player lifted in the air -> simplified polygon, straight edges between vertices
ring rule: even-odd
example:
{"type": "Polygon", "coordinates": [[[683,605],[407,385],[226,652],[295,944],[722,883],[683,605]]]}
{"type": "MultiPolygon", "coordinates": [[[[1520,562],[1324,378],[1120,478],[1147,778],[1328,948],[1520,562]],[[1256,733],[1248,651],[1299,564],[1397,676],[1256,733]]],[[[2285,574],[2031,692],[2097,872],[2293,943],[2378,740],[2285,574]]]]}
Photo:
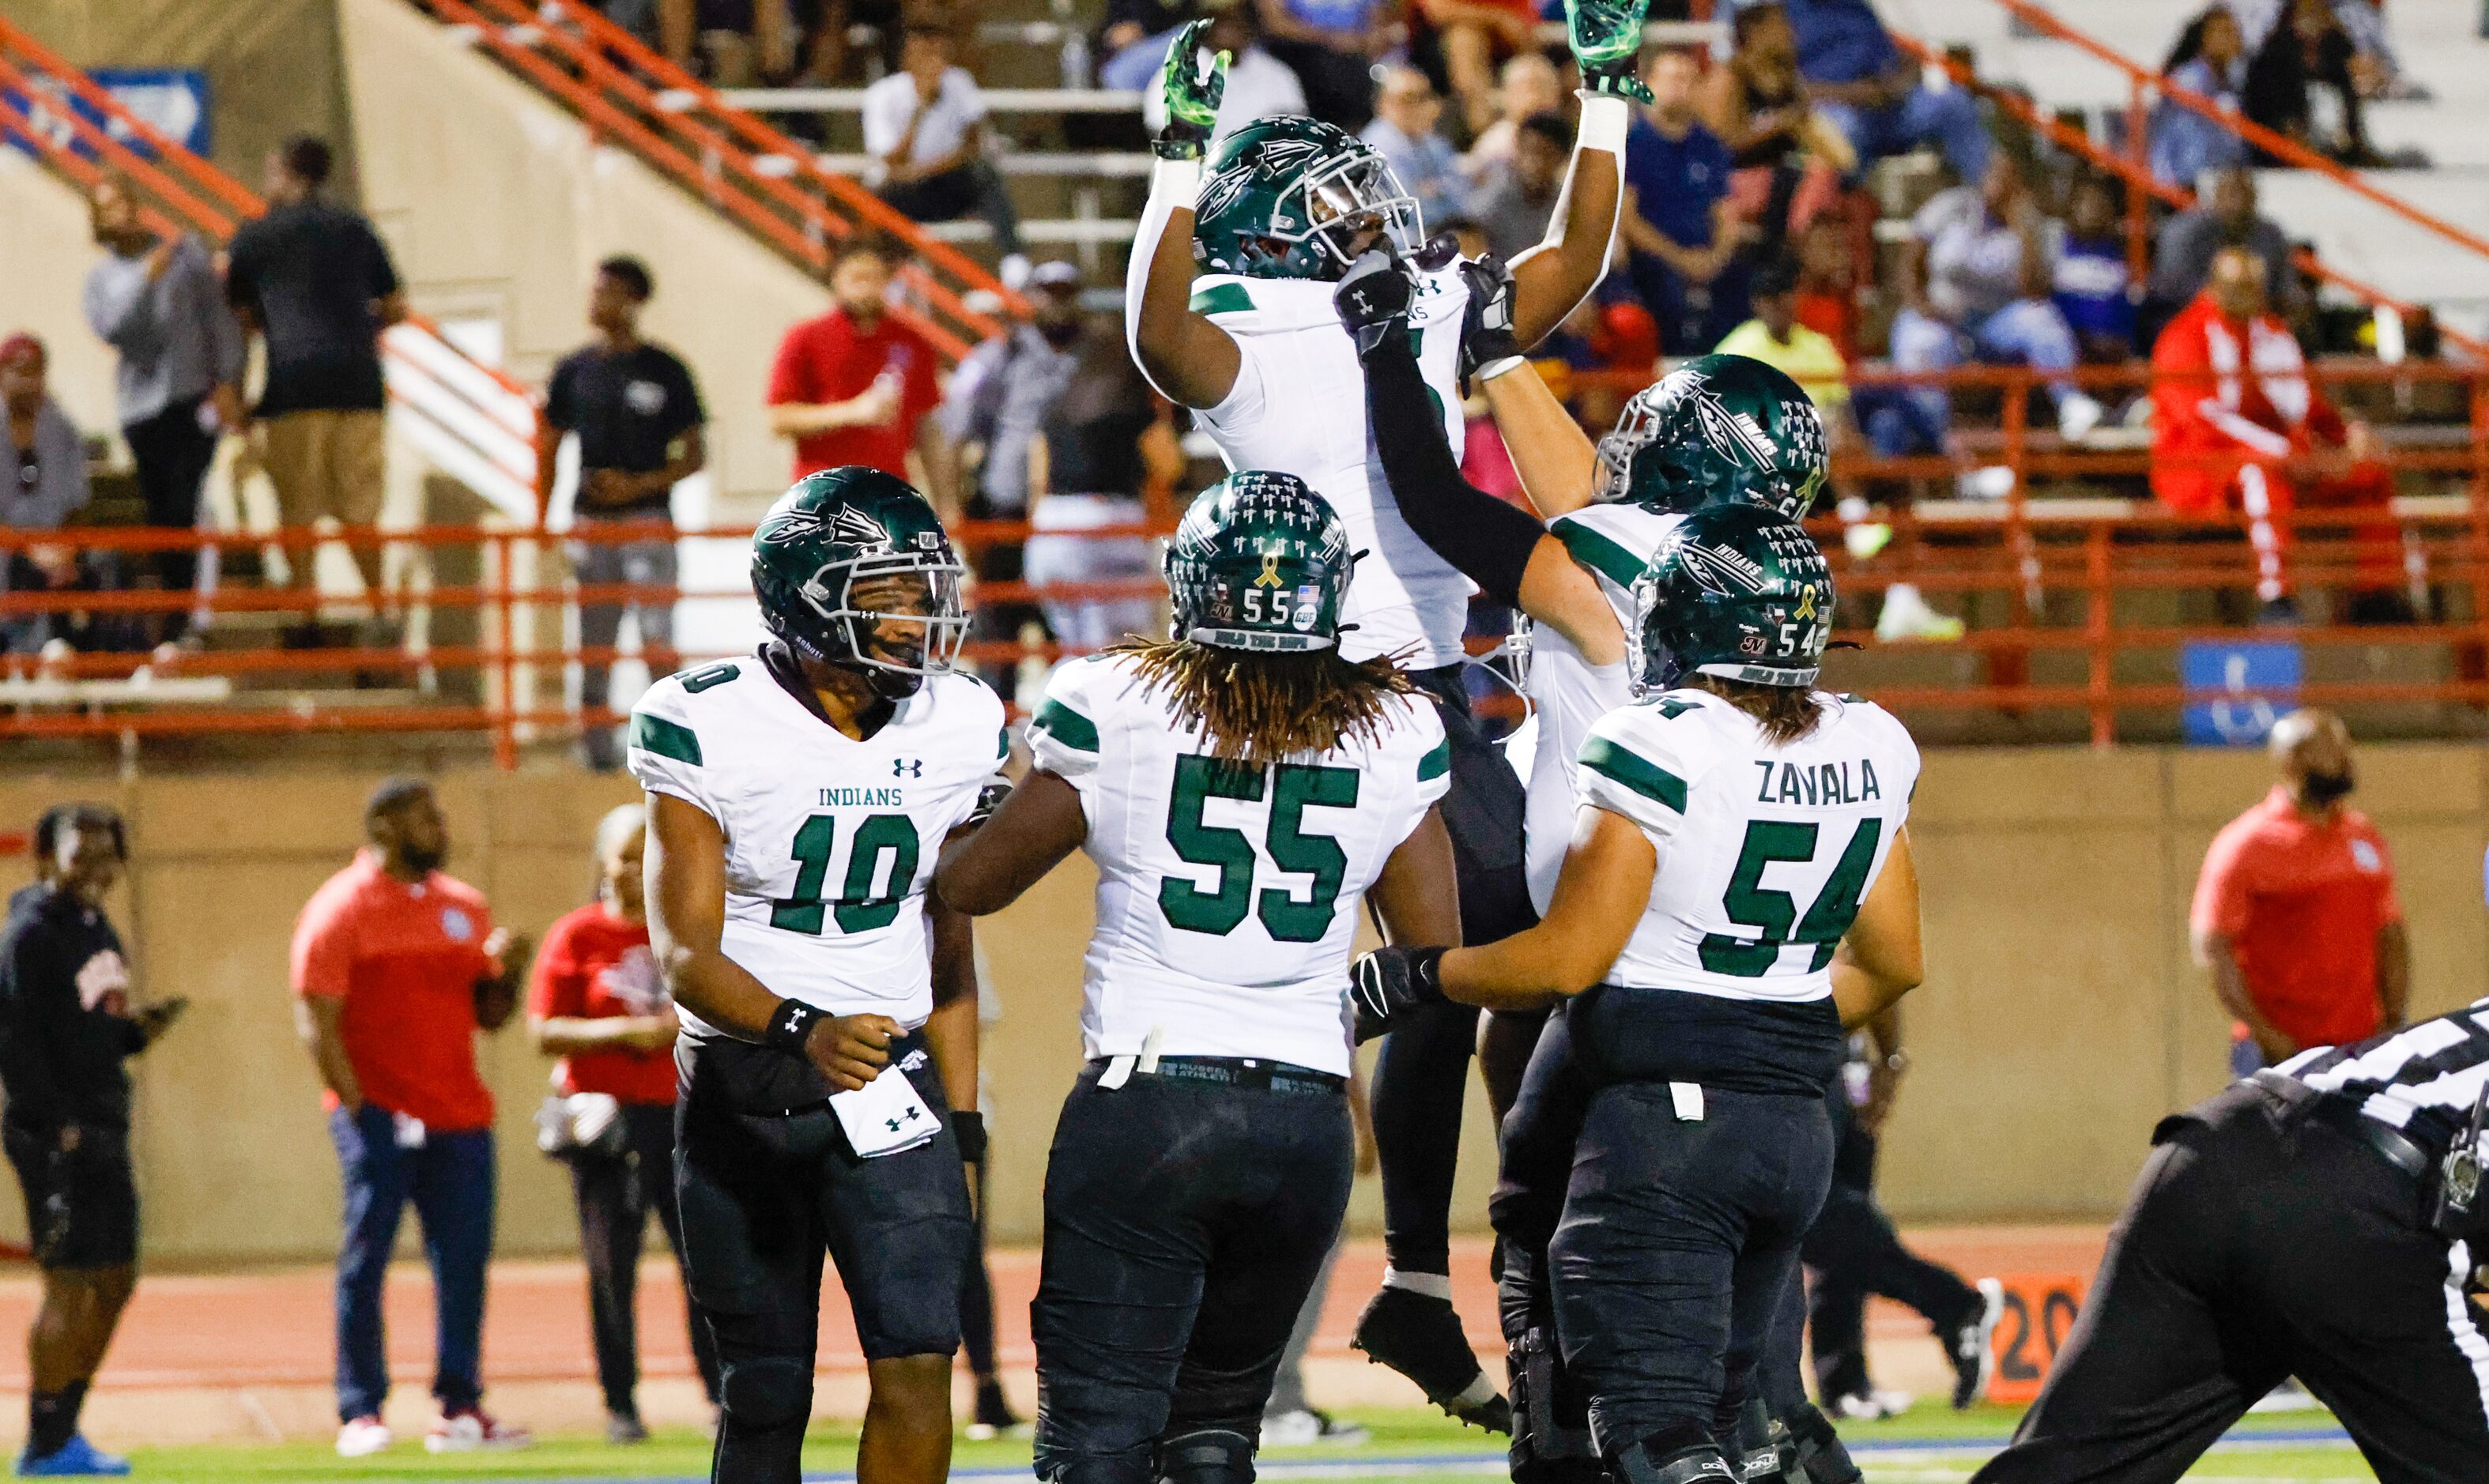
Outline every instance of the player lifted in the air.
{"type": "MultiPolygon", "coordinates": [[[[1452,747],[1452,785],[1443,807],[1455,843],[1463,935],[1476,941],[1509,934],[1531,920],[1521,851],[1523,796],[1518,780],[1472,724],[1460,679],[1470,583],[1415,536],[1393,504],[1367,435],[1357,351],[1330,307],[1330,290],[1363,250],[1381,242],[1422,266],[1409,325],[1434,403],[1426,423],[1458,446],[1464,326],[1479,312],[1470,285],[1475,268],[1443,247],[1427,252],[1417,206],[1376,153],[1336,128],[1298,116],[1264,118],[1237,130],[1209,162],[1202,157],[1223,86],[1223,57],[1202,55],[1199,24],[1177,35],[1161,78],[1170,115],[1132,257],[1126,302],[1132,355],[1161,392],[1195,411],[1231,469],[1284,472],[1304,480],[1337,511],[1359,560],[1343,615],[1342,651],[1353,659],[1392,656],[1437,699],[1452,747]]],[[[1475,1012],[1447,1006],[1396,1024],[1377,1065],[1374,1099],[1386,1204],[1387,1285],[1360,1321],[1355,1344],[1406,1375],[1454,1414],[1501,1428],[1506,1411],[1471,1353],[1449,1300],[1448,1209],[1475,1012]]],[[[1513,263],[1514,292],[1498,307],[1522,345],[1543,338],[1597,284],[1616,227],[1629,97],[1648,97],[1634,76],[1644,0],[1568,0],[1568,34],[1585,79],[1577,151],[1546,242],[1513,263]]]]}

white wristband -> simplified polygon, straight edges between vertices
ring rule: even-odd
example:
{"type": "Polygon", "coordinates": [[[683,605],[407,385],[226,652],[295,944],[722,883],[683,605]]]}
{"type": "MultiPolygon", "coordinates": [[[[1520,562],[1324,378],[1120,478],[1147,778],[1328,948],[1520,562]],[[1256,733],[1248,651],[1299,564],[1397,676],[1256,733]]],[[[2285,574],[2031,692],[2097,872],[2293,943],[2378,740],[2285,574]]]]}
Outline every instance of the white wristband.
{"type": "Polygon", "coordinates": [[[1481,382],[1492,381],[1513,370],[1531,364],[1525,357],[1510,357],[1481,365],[1473,374],[1474,379],[1481,382]]]}
{"type": "MultiPolygon", "coordinates": [[[[1154,162],[1150,180],[1150,192],[1153,197],[1164,197],[1172,208],[1191,210],[1197,202],[1204,169],[1202,158],[1186,159],[1159,158],[1154,162]]],[[[1616,137],[1622,138],[1621,128],[1616,137]]]]}
{"type": "Polygon", "coordinates": [[[1575,95],[1582,101],[1576,150],[1596,150],[1622,157],[1630,117],[1629,105],[1625,100],[1613,95],[1583,90],[1575,95]]]}

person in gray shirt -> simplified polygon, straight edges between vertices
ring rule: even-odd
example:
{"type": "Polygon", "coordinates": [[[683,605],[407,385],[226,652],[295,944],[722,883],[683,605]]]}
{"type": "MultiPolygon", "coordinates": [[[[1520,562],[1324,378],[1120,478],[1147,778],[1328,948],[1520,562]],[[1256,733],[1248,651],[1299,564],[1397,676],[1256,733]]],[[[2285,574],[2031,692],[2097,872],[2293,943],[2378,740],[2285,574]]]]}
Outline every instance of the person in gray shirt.
{"type": "Polygon", "coordinates": [[[1491,252],[1506,262],[1541,242],[1560,192],[1573,146],[1573,128],[1560,113],[1549,112],[1531,114],[1517,125],[1511,157],[1493,166],[1477,196],[1474,210],[1491,252]]]}
{"type": "MultiPolygon", "coordinates": [[[[117,413],[152,527],[189,530],[198,525],[201,492],[221,434],[242,429],[244,342],[205,246],[191,235],[160,236],[145,223],[128,182],[106,175],[91,193],[94,236],[106,254],[88,274],[83,291],[83,312],[93,330],[118,353],[117,413]]],[[[186,592],[196,585],[197,553],[184,549],[159,552],[154,559],[163,588],[186,592]]],[[[189,614],[173,614],[163,639],[179,640],[187,629],[189,614]]]]}
{"type": "MultiPolygon", "coordinates": [[[[90,490],[85,449],[79,432],[46,391],[47,353],[42,341],[22,331],[0,340],[0,415],[5,415],[8,440],[5,495],[0,495],[0,525],[15,530],[55,530],[89,501],[90,490]]],[[[0,562],[0,594],[15,589],[44,590],[78,587],[81,576],[75,551],[66,546],[38,545],[10,551],[0,562]]],[[[12,655],[40,649],[55,633],[53,614],[30,614],[0,616],[0,639],[12,655]]]]}
{"type": "Polygon", "coordinates": [[[2201,293],[2210,280],[2213,259],[2224,247],[2244,247],[2263,265],[2269,300],[2279,307],[2291,304],[2297,281],[2290,266],[2290,243],[2279,225],[2258,214],[2254,176],[2242,166],[2219,171],[2206,196],[2196,207],[2169,217],[2158,234],[2149,296],[2160,312],[2156,323],[2164,323],[2201,293]]]}

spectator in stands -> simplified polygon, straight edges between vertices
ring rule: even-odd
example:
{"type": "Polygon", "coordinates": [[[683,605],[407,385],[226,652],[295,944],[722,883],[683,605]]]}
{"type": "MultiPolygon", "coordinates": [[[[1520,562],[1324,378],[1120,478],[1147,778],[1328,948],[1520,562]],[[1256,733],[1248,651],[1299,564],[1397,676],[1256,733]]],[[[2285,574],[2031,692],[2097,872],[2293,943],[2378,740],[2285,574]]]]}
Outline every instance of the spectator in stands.
{"type": "Polygon", "coordinates": [[[1848,140],[1861,164],[1923,145],[1936,146],[1960,182],[1984,181],[1991,147],[1976,97],[1958,87],[1931,90],[1920,81],[1918,69],[1900,52],[1868,0],[1782,0],[1795,38],[1798,69],[1818,110],[1848,140]]]}
{"type": "Polygon", "coordinates": [[[1858,291],[1846,223],[1835,216],[1817,217],[1798,238],[1799,279],[1794,307],[1795,320],[1829,338],[1846,360],[1857,359],[1858,291]]]}
{"type": "Polygon", "coordinates": [[[784,77],[791,71],[794,48],[787,8],[776,0],[656,0],[656,24],[660,49],[676,65],[696,72],[717,87],[748,87],[763,79],[784,77]]]}
{"type": "MultiPolygon", "coordinates": [[[[2169,84],[2195,92],[2232,111],[2239,109],[2247,75],[2246,49],[2238,20],[2226,4],[2216,4],[2201,12],[2184,30],[2161,70],[2169,84]]],[[[2150,125],[2150,155],[2153,173],[2162,184],[2192,191],[2207,172],[2245,164],[2247,148],[2235,130],[2165,98],[2153,110],[2150,125]]]]}
{"type": "MultiPolygon", "coordinates": [[[[160,238],[144,224],[127,180],[108,174],[90,195],[94,234],[106,253],[85,279],[82,303],[89,326],[117,352],[116,410],[151,526],[188,531],[198,528],[202,488],[221,433],[242,431],[244,346],[205,244],[188,233],[160,238]]],[[[190,548],[158,553],[153,560],[164,590],[189,593],[196,582],[197,552],[190,548]]],[[[171,614],[162,638],[177,641],[186,632],[190,614],[171,614]]]]}
{"type": "Polygon", "coordinates": [[[1449,217],[1469,215],[1469,186],[1460,173],[1454,150],[1439,131],[1443,102],[1425,74],[1412,67],[1393,67],[1385,71],[1375,90],[1375,115],[1359,135],[1380,154],[1403,186],[1417,199],[1428,232],[1440,230],[1449,217]]]}
{"type": "Polygon", "coordinates": [[[1710,70],[1699,89],[1699,108],[1706,124],[1728,147],[1732,159],[1731,198],[1740,216],[1758,226],[1752,258],[1765,264],[1781,256],[1790,234],[1802,234],[1816,215],[1836,200],[1842,181],[1858,163],[1846,138],[1808,102],[1786,13],[1778,4],[1765,0],[1733,13],[1734,48],[1727,64],[1710,70]]]}
{"type": "MultiPolygon", "coordinates": [[[[970,491],[961,512],[970,520],[1016,521],[1026,519],[1040,471],[1043,424],[1070,383],[1083,328],[1081,271],[1070,262],[1052,261],[1038,267],[1029,283],[1029,318],[973,350],[955,372],[941,416],[945,433],[958,453],[963,487],[970,491]]],[[[983,601],[976,607],[974,634],[980,640],[1009,640],[1019,635],[1024,624],[1040,621],[1037,607],[1026,602],[983,601]]],[[[1016,583],[1023,579],[1023,546],[1016,540],[971,544],[971,559],[977,578],[989,583],[1016,583]]],[[[989,671],[1009,699],[1009,671],[989,671]]]]}
{"type": "Polygon", "coordinates": [[[2215,255],[2225,247],[2245,248],[2262,265],[2268,300],[2286,306],[2296,300],[2290,243],[2280,227],[2258,213],[2255,182],[2249,170],[2235,166],[2218,173],[2205,200],[2164,221],[2158,233],[2140,336],[2157,336],[2158,328],[2196,299],[2209,280],[2215,255]]]}
{"type": "Polygon", "coordinates": [[[1392,46],[1401,15],[1402,0],[1254,0],[1259,9],[1265,46],[1300,77],[1315,117],[1352,131],[1360,130],[1372,115],[1374,59],[1392,46]]]}
{"type": "MultiPolygon", "coordinates": [[[[1171,492],[1187,464],[1172,421],[1130,357],[1119,322],[1091,320],[1073,349],[1074,360],[1067,385],[1044,417],[1032,519],[1037,530],[1026,547],[1026,577],[1031,583],[1132,582],[1146,587],[1159,572],[1154,541],[1143,535],[1098,537],[1075,534],[1112,526],[1137,526],[1147,520],[1149,492],[1171,492]]],[[[1162,626],[1160,600],[1146,594],[1094,601],[1046,600],[1042,605],[1048,627],[1059,642],[1076,651],[1096,650],[1129,634],[1150,634],[1162,626]]]]}
{"type": "MultiPolygon", "coordinates": [[[[90,486],[86,451],[79,432],[47,391],[47,351],[36,336],[20,332],[0,341],[0,408],[6,412],[14,475],[0,524],[16,530],[57,530],[90,500],[90,486]]],[[[62,590],[87,585],[74,549],[47,544],[16,549],[0,563],[0,592],[62,590]]],[[[54,615],[37,613],[0,618],[0,633],[11,655],[43,650],[63,626],[54,615]]]]}
{"type": "MultiPolygon", "coordinates": [[[[333,163],[328,144],[308,135],[292,138],[267,158],[267,214],[240,228],[229,248],[226,294],[245,328],[265,340],[266,376],[255,416],[261,421],[262,460],[276,493],[280,524],[303,528],[326,516],[350,527],[371,527],[381,514],[386,479],[385,388],[378,337],[406,314],[405,297],[387,251],[366,217],[322,194],[333,163]]],[[[374,543],[354,543],[349,550],[375,611],[374,638],[394,642],[392,627],[380,616],[384,602],[382,549],[374,543]]],[[[314,547],[287,544],[288,582],[299,590],[312,588],[314,547]]],[[[314,615],[305,614],[303,627],[316,630],[314,615]]]]}
{"type": "MultiPolygon", "coordinates": [[[[618,540],[588,539],[602,524],[670,521],[672,487],[705,467],[704,414],[694,378],[678,357],[641,338],[637,323],[654,289],[645,265],[632,256],[615,256],[601,263],[588,299],[588,320],[598,339],[559,361],[548,386],[538,465],[539,506],[550,503],[559,441],[574,433],[580,441],[570,556],[574,579],[583,586],[626,584],[672,586],[676,579],[676,551],[670,531],[618,540]]],[[[578,640],[584,651],[609,649],[615,643],[624,613],[634,613],[643,660],[652,677],[672,673],[672,600],[581,602],[578,640]]],[[[620,763],[614,727],[590,718],[583,735],[586,761],[595,771],[612,771],[620,763]]],[[[591,714],[608,705],[611,661],[588,655],[582,660],[581,707],[591,714]]]]}
{"type": "MultiPolygon", "coordinates": [[[[2074,331],[2050,297],[2062,225],[2046,218],[2016,159],[2000,152],[1992,157],[1980,184],[1950,188],[1931,199],[1913,219],[1909,254],[1924,263],[1927,293],[1923,310],[1965,336],[1975,356],[1986,361],[2025,364],[2046,375],[2062,437],[2079,442],[2099,423],[2103,410],[2067,375],[2079,359],[2074,331]]],[[[1904,370],[1942,369],[1957,362],[1959,343],[1931,336],[1913,341],[1906,353],[1897,332],[1892,359],[1904,370]]]]}
{"type": "Polygon", "coordinates": [[[2157,499],[2174,512],[2202,516],[2233,511],[2246,515],[2257,563],[2257,593],[2267,621],[2291,621],[2298,615],[2287,571],[2291,510],[2320,507],[2365,513],[2353,524],[2361,596],[2353,603],[2354,617],[2391,617],[2400,566],[2400,542],[2388,511],[2394,487],[2373,433],[2364,423],[2344,419],[2309,376],[2297,338],[2268,307],[2262,267],[2245,248],[2227,247],[2216,254],[2211,281],[2202,295],[2163,329],[2154,350],[2154,442],[2150,481],[2157,499]]]}
{"type": "Polygon", "coordinates": [[[0,1083],[8,1094],[0,1139],[24,1193],[30,1247],[42,1279],[42,1299],[28,1335],[30,1429],[15,1470],[21,1475],[127,1474],[129,1462],[93,1448],[79,1430],[80,1410],[134,1287],[139,1230],[129,1147],[131,1086],[124,1062],[155,1042],[187,1004],[176,997],[141,1007],[136,1001],[121,940],[104,912],[105,900],[126,868],[126,834],[120,815],[104,806],[78,803],[45,810],[33,834],[39,882],[13,898],[0,937],[0,1083]]]}
{"type": "Polygon", "coordinates": [[[1532,49],[1538,18],[1536,0],[1417,0],[1417,8],[1436,36],[1448,87],[1461,104],[1465,133],[1473,137],[1484,130],[1497,117],[1497,62],[1532,49]]]}
{"type": "Polygon", "coordinates": [[[528,1431],[500,1422],[481,1409],[480,1342],[495,1209],[493,1101],[477,1069],[475,1032],[499,1030],[512,1015],[528,950],[522,936],[496,927],[482,894],[439,870],[448,856],[447,825],[429,783],[398,776],[376,787],[363,813],[369,846],[314,893],[299,919],[290,955],[298,1028],[327,1092],[329,1127],[344,1177],[345,1231],[338,1263],[336,1326],[340,1457],[371,1456],[394,1441],[381,1414],[390,1385],[381,1299],[403,1209],[412,1199],[422,1224],[439,1323],[434,1393],[442,1409],[425,1441],[435,1453],[521,1445],[528,1431]]]}
{"type": "MultiPolygon", "coordinates": [[[[2369,147],[2364,130],[2361,90],[2354,70],[2358,49],[2328,0],[2288,0],[2280,23],[2274,25],[2248,63],[2241,103],[2246,118],[2345,166],[2366,166],[2383,162],[2369,147]]],[[[2256,161],[2270,166],[2285,162],[2261,150],[2255,150],[2256,161]]]]}
{"type": "MultiPolygon", "coordinates": [[[[1204,41],[1208,50],[1228,52],[1232,59],[1208,152],[1214,157],[1228,135],[1255,119],[1273,114],[1304,114],[1307,110],[1306,95],[1297,74],[1261,45],[1257,12],[1244,0],[1214,0],[1209,6],[1212,23],[1204,41]]],[[[1143,92],[1143,126],[1154,133],[1165,127],[1167,103],[1156,78],[1173,36],[1171,32],[1133,48],[1127,55],[1149,64],[1130,82],[1128,90],[1143,92]]]]}
{"type": "MultiPolygon", "coordinates": [[[[676,1013],[648,943],[643,884],[645,822],[643,805],[628,803],[606,813],[596,833],[597,899],[556,921],[533,964],[527,1010],[529,1030],[538,1051],[561,1057],[553,1073],[557,1099],[540,1119],[540,1140],[570,1167],[588,1283],[592,1342],[611,1442],[635,1444],[647,1437],[635,1401],[639,1376],[635,1300],[639,1265],[651,1212],[681,1268],[682,1241],[673,1176],[676,1013]]],[[[692,1355],[712,1407],[718,1400],[719,1371],[709,1326],[695,1312],[688,1315],[692,1355]]]]}
{"type": "Polygon", "coordinates": [[[972,215],[986,220],[1001,261],[1001,276],[1007,288],[1018,289],[1030,266],[1021,251],[1016,212],[999,173],[984,156],[985,100],[972,74],[953,63],[954,37],[947,27],[923,18],[906,21],[901,70],[866,89],[861,115],[865,151],[876,159],[881,173],[880,197],[898,211],[919,222],[950,221],[972,215]]]}
{"type": "Polygon", "coordinates": [[[1560,193],[1573,144],[1574,130],[1562,114],[1551,111],[1534,114],[1521,122],[1510,157],[1492,165],[1472,208],[1490,251],[1506,262],[1541,242],[1560,193]]]}
{"type": "Polygon", "coordinates": [[[2277,780],[2268,795],[2218,832],[2203,862],[2190,911],[2190,935],[2197,962],[2212,971],[2216,996],[2233,1019],[2231,1068],[2241,1077],[2313,1046],[2346,1044],[2406,1023],[2411,950],[2386,842],[2366,815],[2345,804],[2357,782],[2347,727],[2330,711],[2301,710],[2281,718],[2268,737],[2277,780]]]}
{"type": "Polygon", "coordinates": [[[1518,146],[1518,137],[1524,122],[1541,113],[1554,113],[1569,125],[1574,102],[1554,63],[1541,50],[1520,52],[1506,60],[1501,71],[1497,119],[1475,136],[1461,159],[1461,170],[1473,184],[1485,185],[1497,166],[1510,161],[1518,146]]]}
{"type": "Polygon", "coordinates": [[[2116,364],[2132,358],[2137,351],[2135,328],[2139,288],[2132,281],[2116,199],[2109,182],[2100,176],[2088,176],[2076,183],[2071,197],[2066,230],[2053,270],[2053,300],[2075,334],[2079,357],[2086,363],[2116,364]]]}
{"type": "Polygon", "coordinates": [[[1672,356],[1701,354],[1745,317],[1744,270],[1734,262],[1748,230],[1729,204],[1731,158],[1722,141],[1697,119],[1692,100],[1698,62],[1685,50],[1662,47],[1645,63],[1645,76],[1655,100],[1629,126],[1623,174],[1627,202],[1620,221],[1633,286],[1660,327],[1662,352],[1672,356]]]}
{"type": "Polygon", "coordinates": [[[924,489],[940,503],[950,500],[948,450],[937,422],[928,416],[940,403],[934,349],[920,334],[889,314],[885,300],[901,253],[885,238],[858,232],[838,244],[829,267],[832,308],[790,328],[778,351],[767,394],[772,432],[794,442],[793,478],[830,468],[862,464],[908,479],[907,454],[916,449],[925,467],[924,489]]]}

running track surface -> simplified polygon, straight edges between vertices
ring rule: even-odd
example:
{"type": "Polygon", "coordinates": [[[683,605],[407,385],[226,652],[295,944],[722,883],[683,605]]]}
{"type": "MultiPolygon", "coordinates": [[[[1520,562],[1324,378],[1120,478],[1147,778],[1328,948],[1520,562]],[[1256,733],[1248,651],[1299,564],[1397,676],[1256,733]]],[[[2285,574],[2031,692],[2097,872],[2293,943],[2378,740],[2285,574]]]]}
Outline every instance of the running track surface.
{"type": "MultiPolygon", "coordinates": [[[[323,1385],[332,1377],[332,1287],[329,1270],[313,1268],[215,1275],[144,1275],[97,1388],[323,1385]]],[[[485,1348],[487,1382],[567,1381],[592,1377],[583,1270],[574,1262],[497,1263],[491,1278],[485,1348]]],[[[1997,1226],[1919,1229],[1905,1235],[1916,1249],[1971,1276],[1996,1272],[2092,1272],[2105,1234],[2097,1226],[1997,1226]]],[[[648,1378],[691,1375],[678,1285],[661,1243],[644,1269],[640,1294],[642,1364],[648,1378]]],[[[419,1386],[429,1381],[433,1355],[430,1283],[420,1264],[400,1264],[391,1272],[386,1298],[391,1373],[419,1386]]],[[[1343,1356],[1358,1313],[1382,1277],[1380,1241],[1352,1242],[1337,1264],[1314,1354],[1343,1356]]],[[[1032,1362],[1026,1314],[1038,1274],[1038,1253],[1023,1249],[993,1252],[1001,1359],[1015,1369],[1032,1362]]],[[[1482,1355],[1501,1351],[1484,1239],[1465,1239],[1454,1248],[1456,1301],[1482,1355]]],[[[825,1284],[818,1364],[823,1371],[860,1371],[863,1364],[842,1292],[834,1277],[825,1284]]],[[[33,1274],[21,1268],[0,1277],[0,1337],[24,1333],[38,1297],[33,1274]]],[[[1915,1314],[1879,1301],[1870,1318],[1873,1337],[1898,1339],[1927,1332],[1915,1314]]],[[[0,1390],[22,1391],[28,1384],[22,1349],[0,1339],[0,1390]]]]}

